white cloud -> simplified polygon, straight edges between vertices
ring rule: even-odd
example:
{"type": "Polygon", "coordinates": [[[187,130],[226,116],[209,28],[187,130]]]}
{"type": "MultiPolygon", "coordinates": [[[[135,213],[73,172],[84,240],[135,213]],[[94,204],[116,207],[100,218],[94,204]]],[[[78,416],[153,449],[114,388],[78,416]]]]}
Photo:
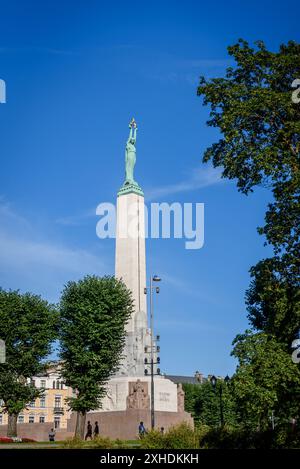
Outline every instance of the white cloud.
{"type": "Polygon", "coordinates": [[[202,167],[195,169],[190,176],[186,179],[177,183],[160,187],[151,188],[145,191],[147,200],[151,201],[152,200],[179,193],[193,191],[202,188],[217,184],[223,181],[221,177],[221,169],[208,166],[204,168],[202,167]]]}
{"type": "Polygon", "coordinates": [[[11,267],[15,266],[16,268],[26,266],[26,270],[36,265],[51,268],[55,268],[63,271],[77,273],[92,271],[94,272],[103,267],[102,264],[96,256],[84,250],[76,249],[71,249],[62,245],[58,245],[44,241],[33,241],[11,236],[0,231],[0,261],[2,265],[5,264],[11,267]]]}

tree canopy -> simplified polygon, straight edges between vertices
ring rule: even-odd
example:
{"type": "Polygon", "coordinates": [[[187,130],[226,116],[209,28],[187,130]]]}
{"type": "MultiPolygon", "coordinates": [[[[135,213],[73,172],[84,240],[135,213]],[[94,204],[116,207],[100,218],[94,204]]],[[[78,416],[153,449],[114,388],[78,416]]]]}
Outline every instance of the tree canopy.
{"type": "Polygon", "coordinates": [[[105,394],[105,385],[110,376],[117,371],[120,362],[125,341],[125,326],[133,311],[133,301],[130,292],[123,282],[108,276],[101,278],[94,276],[88,276],[77,282],[69,282],[62,293],[60,305],[60,339],[61,349],[60,356],[62,360],[62,375],[67,385],[72,387],[76,393],[76,397],[71,397],[68,401],[72,410],[78,412],[77,418],[76,434],[83,438],[85,416],[88,411],[99,408],[101,404],[101,400],[105,394]]]}
{"type": "Polygon", "coordinates": [[[246,297],[250,321],[255,328],[265,330],[290,343],[300,326],[299,289],[300,271],[299,255],[300,249],[299,237],[300,233],[300,105],[292,100],[292,83],[300,74],[300,44],[293,42],[281,45],[278,52],[268,51],[263,41],[258,41],[253,49],[245,40],[239,40],[238,44],[228,47],[229,54],[236,62],[235,67],[229,67],[224,77],[207,80],[202,77],[198,89],[198,95],[204,96],[204,104],[210,105],[211,110],[208,125],[219,128],[221,135],[220,139],[206,150],[203,161],[212,160],[214,166],[223,167],[223,177],[236,180],[238,189],[245,194],[253,191],[255,186],[264,186],[271,190],[273,199],[266,209],[265,226],[258,228],[259,233],[265,235],[267,243],[273,245],[274,257],[260,261],[258,265],[251,269],[252,282],[246,297]]]}
{"type": "Polygon", "coordinates": [[[58,316],[55,307],[44,300],[39,296],[28,293],[22,294],[18,291],[6,291],[0,288],[0,337],[5,341],[6,349],[6,363],[0,365],[0,397],[4,402],[4,409],[9,415],[8,435],[16,435],[16,419],[19,412],[24,409],[29,402],[39,396],[41,391],[35,388],[30,382],[30,378],[44,369],[45,365],[43,361],[51,351],[51,345],[57,335],[57,324],[58,316]]]}
{"type": "Polygon", "coordinates": [[[239,191],[247,195],[259,185],[271,191],[271,200],[266,210],[264,227],[258,227],[259,232],[273,248],[273,257],[263,259],[250,269],[251,283],[246,295],[246,306],[250,323],[254,330],[238,335],[234,342],[233,355],[238,359],[239,364],[233,380],[235,400],[244,420],[255,426],[267,427],[270,410],[276,413],[276,417],[285,420],[290,417],[300,416],[299,401],[300,387],[299,365],[293,363],[291,356],[293,339],[297,337],[300,327],[300,274],[299,270],[300,236],[300,105],[292,99],[294,79],[300,77],[300,44],[291,41],[281,45],[277,52],[269,51],[262,41],[257,41],[254,48],[241,38],[238,43],[227,48],[236,65],[227,68],[225,76],[208,80],[202,77],[197,91],[199,96],[204,96],[204,105],[209,105],[211,110],[208,125],[220,129],[220,138],[207,149],[203,158],[204,162],[212,161],[214,167],[223,167],[223,178],[235,179],[239,191]]]}
{"type": "Polygon", "coordinates": [[[267,241],[272,244],[277,252],[284,251],[293,255],[299,252],[300,214],[300,162],[299,158],[300,144],[300,106],[292,101],[292,81],[300,75],[300,44],[293,42],[281,45],[278,52],[268,51],[262,41],[258,41],[255,48],[251,48],[246,41],[242,40],[228,48],[229,55],[234,58],[237,66],[228,68],[224,77],[207,80],[201,76],[198,94],[204,96],[204,104],[210,105],[211,110],[208,125],[219,128],[222,137],[205,151],[204,162],[212,160],[214,167],[223,166],[223,177],[236,180],[238,189],[246,194],[256,186],[261,185],[272,189],[274,201],[269,204],[265,220],[267,224],[259,231],[265,234],[267,241]]]}
{"type": "Polygon", "coordinates": [[[285,351],[281,344],[273,337],[264,333],[253,334],[250,330],[245,333],[237,336],[233,343],[234,347],[232,354],[238,359],[238,367],[233,379],[234,396],[241,415],[242,423],[247,426],[254,428],[267,429],[270,425],[270,417],[272,412],[281,423],[288,423],[291,418],[300,415],[300,369],[291,359],[291,355],[285,351]]]}

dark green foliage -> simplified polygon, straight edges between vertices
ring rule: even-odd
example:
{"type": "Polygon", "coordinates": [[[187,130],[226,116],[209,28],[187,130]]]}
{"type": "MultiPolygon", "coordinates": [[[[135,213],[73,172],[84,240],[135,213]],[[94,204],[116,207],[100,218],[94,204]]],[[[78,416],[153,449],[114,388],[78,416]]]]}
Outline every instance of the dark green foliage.
{"type": "MultiPolygon", "coordinates": [[[[240,41],[227,49],[235,61],[235,66],[227,69],[225,77],[208,80],[201,78],[197,94],[204,96],[204,103],[212,108],[208,125],[220,129],[221,139],[206,150],[203,161],[212,160],[214,167],[223,167],[223,177],[236,180],[238,190],[245,194],[253,191],[256,186],[268,188],[272,194],[272,201],[268,206],[265,216],[265,225],[257,230],[266,237],[266,242],[273,246],[274,257],[260,261],[257,265],[251,268],[251,283],[246,295],[246,302],[250,324],[258,332],[248,331],[235,339],[233,354],[239,362],[232,384],[232,391],[239,413],[238,418],[241,428],[245,427],[252,432],[264,431],[263,435],[268,439],[271,412],[276,418],[276,429],[283,428],[291,417],[300,417],[300,366],[293,363],[291,357],[291,344],[300,329],[299,254],[300,250],[300,105],[292,101],[292,82],[300,76],[300,44],[293,42],[281,45],[278,52],[268,51],[263,42],[258,41],[255,48],[251,48],[245,40],[240,41]]],[[[222,444],[219,438],[218,448],[222,444]]],[[[238,445],[243,444],[240,438],[238,445]]]]}
{"type": "Polygon", "coordinates": [[[234,348],[232,354],[240,361],[232,381],[233,391],[241,417],[240,423],[247,428],[265,430],[270,427],[271,412],[273,411],[277,424],[287,424],[292,418],[300,415],[300,371],[298,366],[292,362],[291,357],[274,338],[264,333],[253,334],[250,330],[244,334],[237,336],[233,344],[234,348]]]}
{"type": "Polygon", "coordinates": [[[292,429],[291,425],[286,425],[286,428],[279,427],[272,431],[271,429],[263,431],[251,431],[243,429],[230,429],[225,427],[222,429],[211,429],[200,438],[200,448],[207,449],[291,449],[300,447],[300,429],[296,430],[292,429]]]}
{"type": "Polygon", "coordinates": [[[172,427],[162,435],[158,430],[153,430],[147,433],[141,440],[141,448],[144,449],[195,449],[199,448],[199,436],[187,423],[183,422],[183,423],[176,426],[172,427]]]}
{"type": "Polygon", "coordinates": [[[300,327],[300,295],[299,284],[296,279],[292,278],[288,271],[288,267],[283,259],[274,258],[261,261],[250,270],[252,279],[250,286],[246,294],[246,302],[248,313],[248,317],[251,324],[256,330],[262,330],[271,335],[275,336],[285,347],[286,351],[290,352],[290,346],[300,327]]]}
{"type": "Polygon", "coordinates": [[[257,48],[251,48],[246,41],[240,40],[238,44],[228,48],[228,52],[236,60],[236,67],[228,67],[225,78],[216,78],[208,81],[201,77],[197,95],[204,95],[204,104],[210,104],[211,108],[209,126],[218,127],[222,135],[219,141],[206,150],[203,161],[212,160],[214,167],[223,166],[223,177],[236,180],[239,191],[247,194],[256,186],[261,185],[272,189],[273,202],[269,204],[265,219],[265,226],[259,229],[260,234],[265,234],[268,243],[273,245],[275,254],[281,253],[290,257],[285,261],[291,273],[299,279],[299,264],[297,260],[299,255],[300,215],[300,105],[292,102],[292,81],[300,76],[300,44],[293,42],[280,46],[279,52],[269,52],[262,41],[256,43],[257,48]]]}
{"type": "Polygon", "coordinates": [[[113,277],[106,277],[100,278],[93,276],[88,276],[77,282],[68,282],[62,294],[60,306],[61,320],[60,324],[61,358],[63,362],[62,375],[67,385],[76,390],[76,397],[69,398],[69,403],[72,410],[83,413],[100,407],[100,401],[104,394],[104,385],[112,374],[117,370],[121,358],[125,337],[125,325],[133,311],[133,304],[131,294],[124,284],[113,277]]]}
{"type": "Polygon", "coordinates": [[[15,416],[32,400],[42,393],[28,382],[31,377],[44,369],[43,359],[51,352],[51,344],[56,337],[58,317],[56,309],[38,296],[29,293],[21,294],[17,291],[5,291],[0,288],[0,337],[6,342],[6,364],[0,364],[0,397],[4,402],[4,410],[15,416]]]}
{"type": "Polygon", "coordinates": [[[185,410],[191,413],[197,426],[201,425],[220,426],[221,424],[221,407],[222,405],[224,423],[230,425],[234,425],[236,421],[236,411],[230,385],[221,380],[217,380],[217,385],[215,391],[209,381],[202,384],[184,384],[183,388],[185,392],[185,410]]]}

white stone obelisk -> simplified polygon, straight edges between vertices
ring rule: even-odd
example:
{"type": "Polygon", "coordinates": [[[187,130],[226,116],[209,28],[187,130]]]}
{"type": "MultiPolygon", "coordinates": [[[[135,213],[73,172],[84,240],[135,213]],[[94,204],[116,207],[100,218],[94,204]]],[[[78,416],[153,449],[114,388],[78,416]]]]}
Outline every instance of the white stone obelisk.
{"type": "Polygon", "coordinates": [[[146,286],[146,269],[145,246],[145,226],[144,203],[144,197],[134,192],[127,193],[118,195],[117,204],[116,252],[115,265],[115,276],[123,280],[127,287],[131,290],[135,308],[134,313],[126,327],[127,332],[134,332],[137,324],[135,323],[142,321],[143,325],[147,327],[147,313],[146,296],[143,291],[146,286]]]}

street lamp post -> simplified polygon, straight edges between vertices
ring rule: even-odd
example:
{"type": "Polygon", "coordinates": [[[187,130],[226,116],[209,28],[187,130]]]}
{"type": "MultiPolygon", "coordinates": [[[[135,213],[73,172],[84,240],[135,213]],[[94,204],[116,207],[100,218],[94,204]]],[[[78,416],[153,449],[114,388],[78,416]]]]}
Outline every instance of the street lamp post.
{"type": "MultiPolygon", "coordinates": [[[[155,425],[155,409],[154,388],[154,365],[160,362],[158,361],[160,360],[154,361],[154,326],[153,303],[153,290],[155,289],[156,293],[159,293],[159,287],[156,287],[152,284],[155,282],[160,282],[161,278],[156,275],[151,275],[150,280],[150,288],[149,286],[150,294],[150,332],[151,336],[150,349],[151,347],[150,354],[150,362],[151,384],[151,398],[150,402],[151,424],[151,429],[154,429],[155,425]]],[[[145,288],[145,293],[147,293],[148,287],[145,288]]],[[[147,363],[146,359],[144,363],[147,363]]],[[[145,372],[146,374],[146,369],[145,372]]]]}
{"type": "MultiPolygon", "coordinates": [[[[221,385],[219,387],[219,397],[220,417],[220,422],[222,428],[224,425],[224,418],[223,399],[223,389],[222,382],[221,385]]],[[[213,375],[210,379],[214,392],[216,392],[216,388],[218,379],[214,376],[213,375]]],[[[230,380],[229,376],[227,375],[224,379],[225,384],[227,385],[230,380]]]]}

